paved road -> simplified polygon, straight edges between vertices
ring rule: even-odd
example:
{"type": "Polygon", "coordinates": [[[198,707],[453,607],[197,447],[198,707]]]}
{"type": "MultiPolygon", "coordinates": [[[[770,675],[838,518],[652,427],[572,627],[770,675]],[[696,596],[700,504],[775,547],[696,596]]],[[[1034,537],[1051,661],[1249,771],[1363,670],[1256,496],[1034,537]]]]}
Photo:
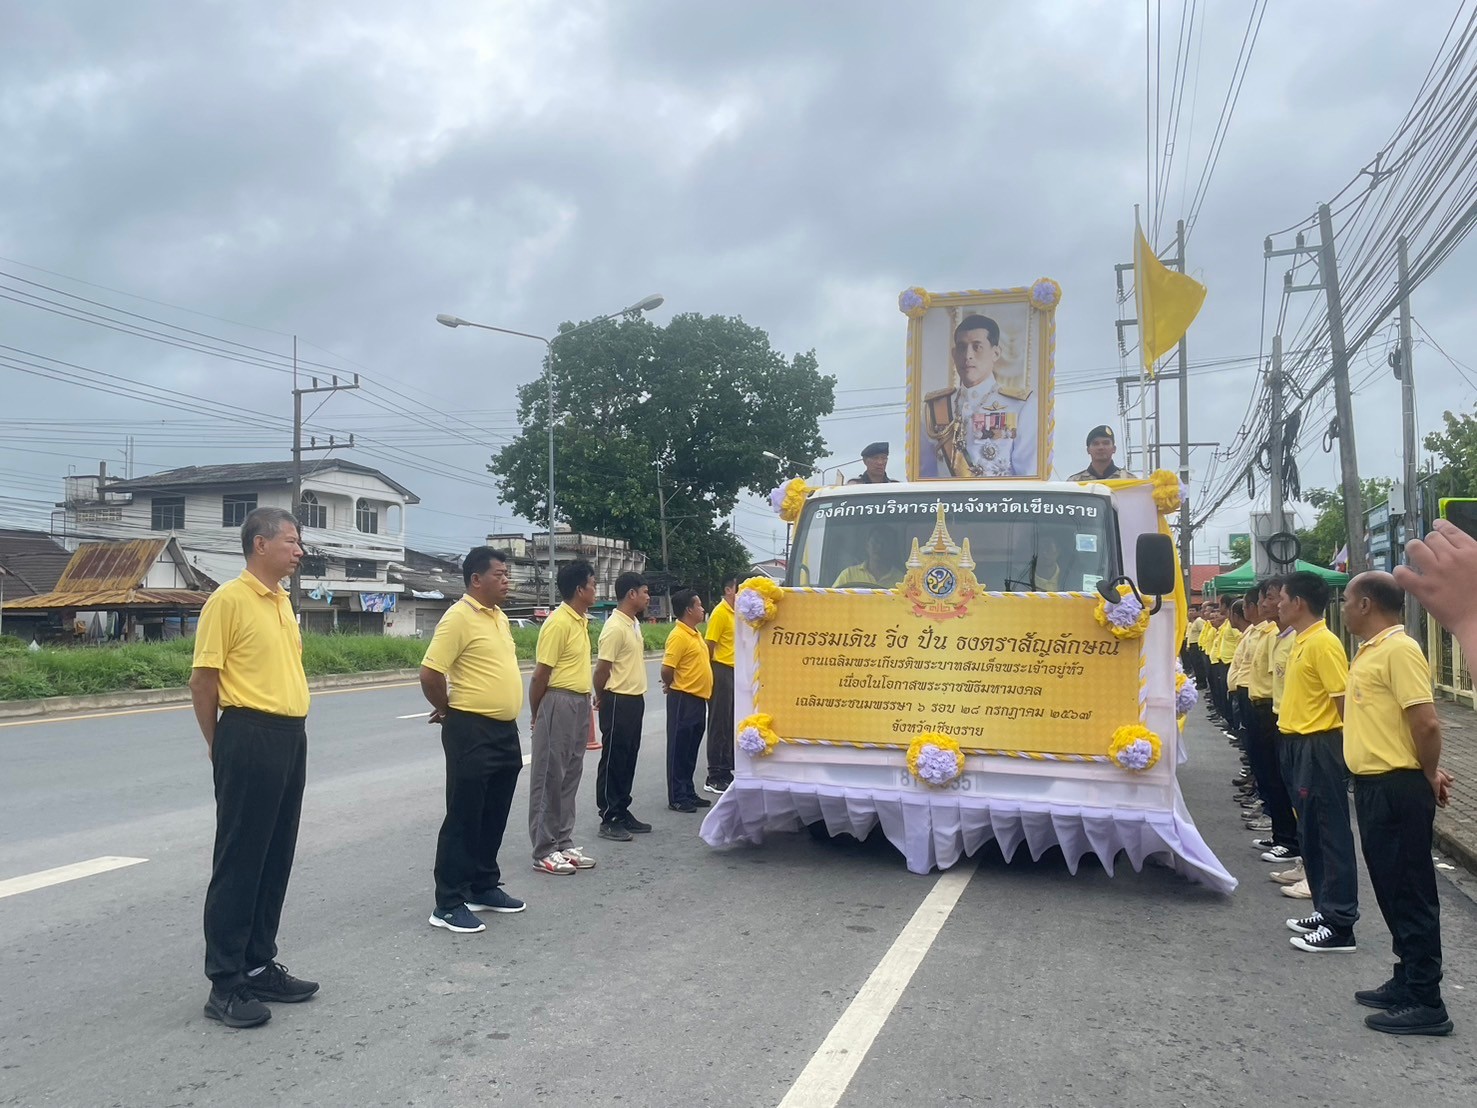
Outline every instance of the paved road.
{"type": "MultiPolygon", "coordinates": [[[[582,824],[601,865],[576,877],[548,878],[528,870],[521,791],[503,858],[511,890],[531,903],[524,915],[491,917],[484,933],[461,937],[428,928],[431,855],[441,807],[437,732],[407,715],[422,710],[417,689],[402,686],[315,696],[304,826],[281,939],[286,964],[325,983],[313,1003],[278,1007],[266,1028],[234,1033],[202,1018],[200,911],[212,836],[208,767],[187,709],[136,711],[87,720],[0,724],[0,881],[109,854],[145,858],[145,863],[0,898],[0,1105],[419,1104],[773,1106],[781,1101],[940,878],[912,876],[887,844],[819,844],[804,836],[774,836],[763,849],[714,852],[697,840],[697,818],[665,811],[661,705],[652,701],[635,807],[657,830],[626,845],[596,840],[587,784],[582,824]]],[[[1477,946],[1477,908],[1462,890],[1443,880],[1449,1002],[1458,1030],[1449,1040],[1394,1040],[1365,1031],[1350,992],[1386,976],[1388,938],[1369,897],[1357,955],[1315,957],[1292,950],[1281,920],[1303,905],[1277,895],[1229,804],[1230,748],[1196,717],[1185,781],[1191,812],[1243,887],[1225,899],[1155,869],[1108,878],[1089,862],[1072,878],[1056,856],[1006,866],[992,850],[969,863],[969,881],[840,1100],[841,1105],[1253,1105],[1471,1104],[1477,1084],[1473,951],[1477,946]]]]}

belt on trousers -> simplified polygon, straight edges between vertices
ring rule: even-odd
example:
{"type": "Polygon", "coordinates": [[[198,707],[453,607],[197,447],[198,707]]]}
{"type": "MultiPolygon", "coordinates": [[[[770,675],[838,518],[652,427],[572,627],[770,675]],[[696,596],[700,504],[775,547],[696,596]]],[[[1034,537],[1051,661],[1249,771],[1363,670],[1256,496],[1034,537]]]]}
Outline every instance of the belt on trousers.
{"type": "Polygon", "coordinates": [[[1252,698],[1251,703],[1255,706],[1270,706],[1272,703],[1272,698],[1268,697],[1269,698],[1252,698]]]}
{"type": "Polygon", "coordinates": [[[221,709],[221,718],[234,717],[252,725],[269,729],[295,732],[305,730],[305,717],[293,717],[264,712],[256,709],[237,706],[228,706],[221,709]]]}

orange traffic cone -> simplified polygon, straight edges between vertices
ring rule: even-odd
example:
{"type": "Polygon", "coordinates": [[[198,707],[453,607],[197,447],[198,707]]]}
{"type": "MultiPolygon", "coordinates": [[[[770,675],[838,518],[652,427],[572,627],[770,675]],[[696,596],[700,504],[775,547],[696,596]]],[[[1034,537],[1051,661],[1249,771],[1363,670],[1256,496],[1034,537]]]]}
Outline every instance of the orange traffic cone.
{"type": "Polygon", "coordinates": [[[592,706],[590,722],[590,735],[586,750],[598,750],[602,749],[602,744],[597,736],[596,725],[595,712],[592,706]]]}

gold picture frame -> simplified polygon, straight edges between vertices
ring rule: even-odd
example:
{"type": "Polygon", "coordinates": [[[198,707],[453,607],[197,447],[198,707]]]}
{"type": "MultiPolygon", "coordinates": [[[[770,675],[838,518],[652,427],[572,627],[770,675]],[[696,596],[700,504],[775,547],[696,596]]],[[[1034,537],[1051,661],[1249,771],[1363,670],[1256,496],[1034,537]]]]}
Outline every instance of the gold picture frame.
{"type": "Polygon", "coordinates": [[[970,479],[989,480],[1049,479],[1053,461],[1055,313],[1062,294],[1057,282],[1044,278],[1027,287],[935,293],[915,287],[901,293],[898,307],[908,316],[906,476],[911,481],[970,479]],[[972,317],[983,317],[987,325],[960,334],[957,329],[972,317]],[[978,375],[972,385],[961,380],[962,373],[978,375]]]}

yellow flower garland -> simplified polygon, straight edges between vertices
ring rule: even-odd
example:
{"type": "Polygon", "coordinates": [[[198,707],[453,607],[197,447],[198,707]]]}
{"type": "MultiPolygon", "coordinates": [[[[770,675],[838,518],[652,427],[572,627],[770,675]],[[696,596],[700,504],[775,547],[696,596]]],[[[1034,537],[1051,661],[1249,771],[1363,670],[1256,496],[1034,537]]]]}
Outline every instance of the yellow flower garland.
{"type": "Polygon", "coordinates": [[[915,286],[905,290],[899,296],[899,308],[909,319],[921,319],[931,309],[931,294],[923,288],[915,286]]]}
{"type": "Polygon", "coordinates": [[[910,773],[927,784],[936,786],[945,784],[962,774],[964,767],[964,755],[957,741],[942,733],[926,732],[917,736],[907,748],[907,763],[910,773]],[[953,754],[955,766],[953,774],[943,781],[935,782],[919,776],[919,762],[924,746],[932,745],[945,752],[953,754]]]}
{"type": "MultiPolygon", "coordinates": [[[[1099,625],[1109,630],[1114,637],[1123,640],[1139,638],[1145,634],[1150,620],[1150,613],[1147,607],[1143,608],[1134,623],[1127,627],[1120,627],[1110,621],[1107,614],[1107,601],[1100,597],[1094,612],[1094,616],[1099,625]]],[[[1121,584],[1116,587],[1121,598],[1131,594],[1132,590],[1127,584],[1121,584]]]]}
{"type": "Polygon", "coordinates": [[[1160,469],[1151,473],[1149,479],[1153,487],[1153,499],[1160,514],[1167,515],[1178,511],[1181,505],[1181,488],[1179,478],[1171,471],[1160,469]]]}
{"type": "MultiPolygon", "coordinates": [[[[744,581],[737,592],[741,594],[747,591],[758,595],[763,601],[764,608],[762,618],[754,619],[744,616],[745,620],[752,628],[758,628],[774,617],[777,605],[783,594],[783,589],[767,576],[757,575],[744,581]]],[[[738,605],[736,596],[736,609],[742,614],[743,608],[738,605]]]]}
{"type": "Polygon", "coordinates": [[[1130,724],[1118,728],[1113,734],[1108,753],[1115,764],[1132,772],[1145,772],[1158,763],[1162,753],[1162,743],[1157,735],[1141,724],[1130,724]],[[1151,750],[1147,763],[1141,767],[1128,766],[1119,761],[1121,755],[1139,741],[1147,742],[1151,750]]]}
{"type": "Polygon", "coordinates": [[[779,737],[773,729],[773,716],[763,713],[757,713],[744,718],[734,733],[740,749],[758,756],[766,756],[772,753],[779,742],[779,737]],[[744,745],[745,731],[751,731],[757,734],[764,744],[763,750],[750,750],[744,745]]]}
{"type": "Polygon", "coordinates": [[[786,484],[784,496],[779,513],[781,519],[788,523],[793,523],[798,519],[806,498],[811,491],[805,479],[796,477],[786,484]]]}

